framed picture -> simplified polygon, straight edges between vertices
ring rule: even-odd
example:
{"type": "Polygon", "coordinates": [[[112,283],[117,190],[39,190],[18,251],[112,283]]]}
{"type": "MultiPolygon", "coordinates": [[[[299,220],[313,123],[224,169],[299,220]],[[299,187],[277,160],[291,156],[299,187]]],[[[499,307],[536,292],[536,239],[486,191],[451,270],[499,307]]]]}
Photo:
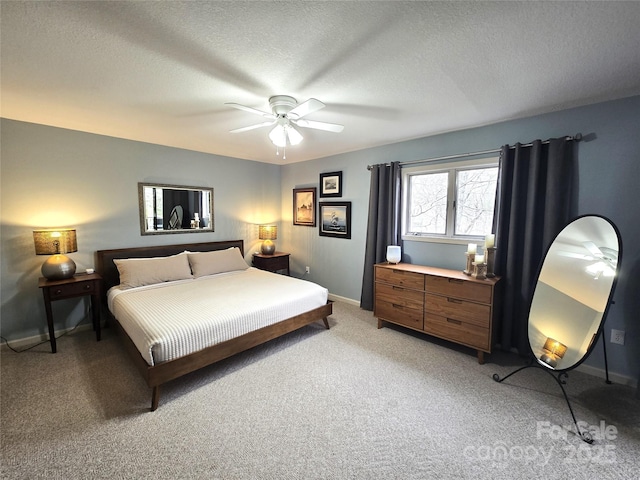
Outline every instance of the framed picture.
{"type": "Polygon", "coordinates": [[[347,202],[320,202],[319,206],[320,218],[320,228],[319,235],[340,238],[351,239],[351,201],[347,202]]]}
{"type": "Polygon", "coordinates": [[[316,187],[308,188],[293,189],[293,224],[296,225],[316,227],[316,187]]]}
{"type": "Polygon", "coordinates": [[[342,172],[332,172],[330,173],[320,173],[320,197],[342,197],[342,172]]]}

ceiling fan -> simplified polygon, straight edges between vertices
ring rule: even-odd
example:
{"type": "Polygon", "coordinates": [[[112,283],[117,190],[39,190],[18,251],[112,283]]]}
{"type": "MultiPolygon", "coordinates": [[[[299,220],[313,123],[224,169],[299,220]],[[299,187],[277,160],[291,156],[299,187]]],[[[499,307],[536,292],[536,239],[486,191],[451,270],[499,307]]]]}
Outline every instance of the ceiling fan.
{"type": "Polygon", "coordinates": [[[618,257],[618,251],[605,247],[599,247],[591,241],[586,241],[581,244],[590,253],[587,255],[575,252],[561,251],[557,255],[579,259],[595,263],[586,267],[587,272],[594,276],[596,280],[602,275],[609,276],[614,275],[617,267],[618,257]]]}
{"type": "Polygon", "coordinates": [[[226,103],[226,105],[261,116],[267,120],[259,123],[231,130],[230,133],[239,133],[267,126],[276,125],[269,134],[269,138],[276,146],[284,148],[288,145],[297,145],[304,139],[296,127],[309,128],[338,133],[343,130],[344,125],[309,120],[302,118],[325,107],[324,103],[312,97],[299,105],[294,97],[283,95],[269,97],[269,102],[272,112],[270,113],[235,103],[226,103]]]}

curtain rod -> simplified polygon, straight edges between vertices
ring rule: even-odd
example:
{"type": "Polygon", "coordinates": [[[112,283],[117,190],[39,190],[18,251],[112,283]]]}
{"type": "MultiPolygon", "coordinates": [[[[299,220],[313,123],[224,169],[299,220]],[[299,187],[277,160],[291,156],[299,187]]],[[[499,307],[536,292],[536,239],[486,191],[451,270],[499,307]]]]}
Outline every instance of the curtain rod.
{"type": "MultiPolygon", "coordinates": [[[[462,154],[457,154],[446,156],[435,157],[426,159],[403,162],[399,162],[401,166],[413,164],[424,163],[443,160],[449,160],[484,155],[499,153],[503,149],[496,149],[477,152],[466,153],[462,154]]],[[[582,141],[582,133],[578,133],[573,136],[564,136],[565,140],[569,140],[582,141]]],[[[533,142],[520,145],[524,147],[529,147],[533,145],[533,142]]],[[[544,144],[548,144],[550,140],[546,140],[541,142],[544,144]]],[[[368,165],[366,169],[371,171],[372,165],[368,165]]],[[[511,149],[515,148],[515,144],[508,147],[511,149]]],[[[385,164],[388,166],[391,164],[385,164]]]]}

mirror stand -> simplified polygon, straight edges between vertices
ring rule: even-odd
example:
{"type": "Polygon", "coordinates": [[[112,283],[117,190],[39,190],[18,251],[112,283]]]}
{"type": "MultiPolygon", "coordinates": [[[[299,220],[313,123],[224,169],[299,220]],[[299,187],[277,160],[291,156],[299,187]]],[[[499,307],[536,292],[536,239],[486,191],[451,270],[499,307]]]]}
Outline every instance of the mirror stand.
{"type": "Polygon", "coordinates": [[[532,358],[529,364],[519,368],[502,378],[497,374],[493,374],[493,380],[499,383],[501,383],[508,378],[521,371],[528,368],[537,368],[542,370],[549,374],[558,384],[562,392],[572,417],[576,430],[577,435],[585,442],[591,444],[593,443],[593,436],[587,431],[581,431],[570,402],[565,390],[564,386],[568,377],[568,375],[566,371],[555,372],[537,363],[537,361],[532,358]]]}
{"type": "MultiPolygon", "coordinates": [[[[612,384],[612,383],[609,378],[608,364],[607,355],[606,345],[606,341],[603,336],[603,347],[604,355],[605,375],[605,383],[608,384],[612,384]]],[[[610,303],[614,303],[613,301],[610,303]]]]}
{"type": "MultiPolygon", "coordinates": [[[[592,433],[581,431],[564,387],[568,376],[567,371],[574,369],[589,356],[602,334],[605,319],[613,298],[622,252],[622,244],[618,230],[610,220],[598,215],[584,215],[569,222],[555,238],[547,250],[540,267],[531,300],[527,322],[527,335],[531,360],[529,364],[517,369],[503,378],[494,373],[493,378],[498,383],[527,368],[539,368],[551,375],[561,389],[575,425],[577,435],[588,444],[593,443],[592,433]]],[[[603,337],[606,383],[610,385],[605,341],[603,337]]]]}

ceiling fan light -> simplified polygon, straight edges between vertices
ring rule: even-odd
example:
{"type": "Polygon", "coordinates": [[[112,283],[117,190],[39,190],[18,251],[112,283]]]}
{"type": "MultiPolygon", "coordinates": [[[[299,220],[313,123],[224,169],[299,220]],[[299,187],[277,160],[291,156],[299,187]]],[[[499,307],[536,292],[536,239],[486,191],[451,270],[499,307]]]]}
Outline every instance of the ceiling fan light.
{"type": "Polygon", "coordinates": [[[302,142],[303,138],[303,137],[295,128],[290,125],[286,127],[287,137],[288,135],[289,143],[292,145],[297,145],[302,142]]]}
{"type": "Polygon", "coordinates": [[[615,270],[605,263],[600,261],[590,265],[586,267],[586,271],[591,275],[598,279],[601,275],[605,277],[611,277],[615,276],[615,270]]]}
{"type": "Polygon", "coordinates": [[[286,133],[284,125],[278,125],[273,128],[269,134],[269,137],[273,144],[279,147],[286,147],[286,133]]]}

